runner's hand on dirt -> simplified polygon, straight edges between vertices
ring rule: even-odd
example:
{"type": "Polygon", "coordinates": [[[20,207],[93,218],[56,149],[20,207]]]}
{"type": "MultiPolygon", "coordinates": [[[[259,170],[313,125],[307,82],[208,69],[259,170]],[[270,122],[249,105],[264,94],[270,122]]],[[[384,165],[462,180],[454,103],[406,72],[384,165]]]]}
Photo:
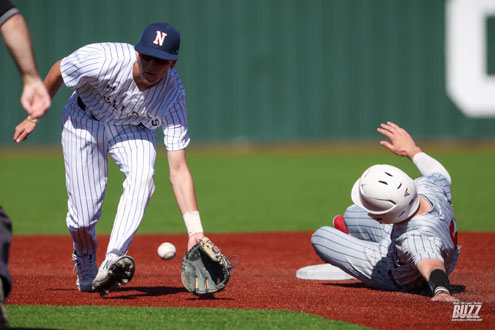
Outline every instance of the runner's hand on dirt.
{"type": "Polygon", "coordinates": [[[434,297],[433,296],[431,300],[435,302],[459,302],[460,300],[453,296],[445,292],[438,292],[434,297]]]}

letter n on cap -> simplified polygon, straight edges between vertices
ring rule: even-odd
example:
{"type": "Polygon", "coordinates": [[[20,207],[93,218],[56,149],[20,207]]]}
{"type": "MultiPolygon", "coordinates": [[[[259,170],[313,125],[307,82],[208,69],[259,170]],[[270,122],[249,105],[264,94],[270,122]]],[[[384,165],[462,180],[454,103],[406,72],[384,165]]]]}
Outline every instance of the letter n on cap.
{"type": "Polygon", "coordinates": [[[168,35],[164,32],[162,32],[157,30],[156,33],[156,37],[154,41],[153,40],[153,44],[161,46],[163,46],[163,41],[164,43],[165,37],[168,35]]]}

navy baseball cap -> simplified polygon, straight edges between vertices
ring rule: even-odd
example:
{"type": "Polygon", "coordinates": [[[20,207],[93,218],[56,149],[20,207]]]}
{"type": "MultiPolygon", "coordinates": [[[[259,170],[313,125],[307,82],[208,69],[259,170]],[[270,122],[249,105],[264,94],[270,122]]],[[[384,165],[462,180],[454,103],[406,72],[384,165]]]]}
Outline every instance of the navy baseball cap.
{"type": "Polygon", "coordinates": [[[180,33],[172,26],[166,23],[152,23],[146,27],[139,42],[133,47],[136,51],[142,54],[165,60],[177,60],[180,46],[180,33]]]}

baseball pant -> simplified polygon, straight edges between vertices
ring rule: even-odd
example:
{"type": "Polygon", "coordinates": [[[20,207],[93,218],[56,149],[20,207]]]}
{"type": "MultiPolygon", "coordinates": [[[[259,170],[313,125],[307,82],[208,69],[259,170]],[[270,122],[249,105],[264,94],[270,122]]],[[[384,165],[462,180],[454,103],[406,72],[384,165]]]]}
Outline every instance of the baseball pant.
{"type": "Polygon", "coordinates": [[[390,239],[391,225],[382,225],[368,216],[366,211],[354,205],[347,209],[344,215],[345,222],[350,234],[346,234],[334,228],[326,226],[320,228],[312,235],[311,242],[316,252],[323,261],[338,267],[347,273],[372,287],[387,290],[401,290],[391,278],[389,273],[394,267],[392,260],[388,256],[388,251],[390,244],[390,239]]]}
{"type": "Polygon", "coordinates": [[[67,107],[64,110],[62,140],[66,174],[66,183],[68,194],[68,212],[66,221],[74,243],[74,249],[78,255],[83,255],[96,253],[97,245],[95,226],[102,214],[101,208],[104,198],[108,175],[107,153],[116,163],[125,177],[123,185],[123,193],[120,199],[106,254],[125,255],[138,228],[154,189],[154,165],[156,157],[155,140],[155,131],[139,126],[124,125],[118,126],[92,119],[88,113],[79,109],[67,107]]]}

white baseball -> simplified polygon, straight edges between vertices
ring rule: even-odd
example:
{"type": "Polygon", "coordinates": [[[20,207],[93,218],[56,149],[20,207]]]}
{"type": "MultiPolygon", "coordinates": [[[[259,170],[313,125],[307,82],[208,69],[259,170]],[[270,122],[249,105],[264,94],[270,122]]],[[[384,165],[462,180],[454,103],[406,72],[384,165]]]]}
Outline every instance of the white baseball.
{"type": "Polygon", "coordinates": [[[164,259],[165,260],[169,260],[175,257],[176,253],[176,249],[174,245],[168,242],[164,242],[159,246],[157,251],[160,258],[164,259]]]}

